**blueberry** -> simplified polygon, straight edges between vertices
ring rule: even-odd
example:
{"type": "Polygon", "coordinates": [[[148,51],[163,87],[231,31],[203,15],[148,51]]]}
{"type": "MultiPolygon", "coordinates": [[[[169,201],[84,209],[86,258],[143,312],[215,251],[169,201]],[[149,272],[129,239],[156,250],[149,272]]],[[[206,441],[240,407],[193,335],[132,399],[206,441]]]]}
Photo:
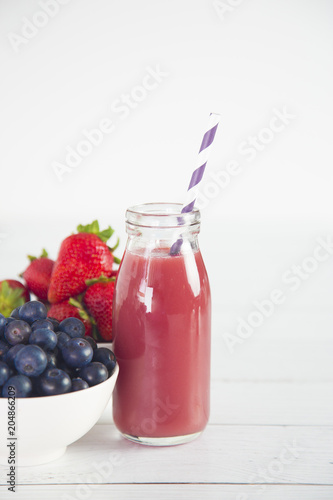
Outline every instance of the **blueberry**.
{"type": "Polygon", "coordinates": [[[48,329],[54,331],[54,327],[52,322],[50,320],[46,319],[41,319],[43,320],[37,320],[32,323],[31,326],[32,331],[42,328],[44,329],[48,329]]]}
{"type": "Polygon", "coordinates": [[[31,301],[24,304],[20,307],[19,315],[21,320],[25,321],[30,324],[37,320],[46,319],[47,315],[47,310],[45,306],[42,302],[36,301],[31,301]]]}
{"type": "Polygon", "coordinates": [[[48,352],[46,353],[47,357],[47,369],[53,367],[57,367],[57,356],[55,352],[48,352]]]}
{"type": "Polygon", "coordinates": [[[98,384],[108,379],[108,371],[104,364],[97,362],[92,362],[80,369],[78,373],[78,376],[87,382],[89,386],[93,386],[98,384]]]}
{"type": "Polygon", "coordinates": [[[3,336],[4,330],[7,323],[7,318],[5,317],[1,314],[0,315],[0,339],[3,336]]]}
{"type": "Polygon", "coordinates": [[[97,344],[95,340],[91,337],[89,336],[85,336],[84,339],[87,340],[93,349],[93,350],[97,349],[97,344]]]}
{"type": "Polygon", "coordinates": [[[69,367],[62,358],[61,354],[59,354],[59,355],[57,358],[57,368],[58,368],[64,371],[68,374],[71,379],[74,378],[75,378],[79,375],[77,375],[78,369],[69,367]]]}
{"type": "Polygon", "coordinates": [[[14,392],[15,397],[21,398],[25,397],[29,397],[32,392],[32,385],[31,380],[27,377],[23,375],[14,375],[7,380],[4,385],[2,389],[2,396],[7,398],[10,394],[12,397],[14,392]]]}
{"type": "Polygon", "coordinates": [[[82,338],[73,338],[68,341],[62,350],[62,357],[66,364],[70,367],[76,368],[80,368],[86,365],[91,362],[93,355],[93,350],[91,346],[87,341],[82,338]]]}
{"type": "Polygon", "coordinates": [[[93,361],[99,362],[103,363],[106,367],[108,371],[109,375],[111,375],[116,365],[116,358],[114,354],[110,349],[103,347],[99,348],[97,348],[94,352],[93,357],[93,361]]]}
{"type": "Polygon", "coordinates": [[[20,374],[32,377],[36,377],[40,375],[45,369],[47,365],[47,357],[45,353],[42,348],[36,345],[27,345],[17,353],[15,359],[14,363],[17,370],[20,374]]]}
{"type": "Polygon", "coordinates": [[[0,360],[3,360],[5,357],[7,352],[10,348],[11,346],[4,340],[0,340],[0,360]]]}
{"type": "Polygon", "coordinates": [[[1,361],[0,362],[0,386],[4,385],[7,380],[9,379],[10,375],[10,369],[8,365],[5,362],[1,361]]]}
{"type": "Polygon", "coordinates": [[[5,328],[4,336],[8,343],[12,345],[15,345],[19,343],[27,344],[31,333],[31,329],[28,323],[24,321],[20,320],[14,320],[8,324],[5,328]]]}
{"type": "Polygon", "coordinates": [[[17,344],[13,346],[7,351],[7,352],[5,356],[5,361],[10,368],[15,368],[15,366],[14,361],[17,353],[23,348],[24,348],[24,344],[17,344]]]}
{"type": "Polygon", "coordinates": [[[46,370],[44,374],[40,377],[39,382],[39,393],[42,395],[55,395],[67,393],[71,390],[71,379],[67,373],[62,370],[58,368],[51,368],[46,370]]]}
{"type": "Polygon", "coordinates": [[[57,344],[57,335],[53,331],[46,328],[40,328],[42,329],[37,329],[31,333],[30,337],[29,338],[29,343],[32,344],[40,346],[42,349],[47,350],[53,350],[57,344]]]}
{"type": "Polygon", "coordinates": [[[87,382],[81,378],[77,377],[72,379],[72,392],[74,392],[85,389],[89,388],[89,386],[87,382]]]}
{"type": "Polygon", "coordinates": [[[15,319],[20,319],[19,315],[19,311],[21,306],[17,307],[11,312],[10,317],[14,318],[15,319]]]}
{"type": "Polygon", "coordinates": [[[60,322],[57,319],[49,317],[47,318],[53,325],[53,329],[56,333],[58,331],[60,322]]]}
{"type": "Polygon", "coordinates": [[[64,319],[59,325],[59,330],[64,332],[66,333],[72,338],[84,337],[85,333],[85,327],[81,320],[78,319],[78,318],[71,317],[64,319]]]}
{"type": "Polygon", "coordinates": [[[39,383],[40,377],[32,377],[30,379],[32,386],[32,391],[30,395],[30,397],[38,397],[41,395],[39,389],[39,383]]]}
{"type": "Polygon", "coordinates": [[[63,349],[63,348],[71,338],[70,337],[69,335],[64,332],[57,332],[57,344],[60,350],[63,349]]]}

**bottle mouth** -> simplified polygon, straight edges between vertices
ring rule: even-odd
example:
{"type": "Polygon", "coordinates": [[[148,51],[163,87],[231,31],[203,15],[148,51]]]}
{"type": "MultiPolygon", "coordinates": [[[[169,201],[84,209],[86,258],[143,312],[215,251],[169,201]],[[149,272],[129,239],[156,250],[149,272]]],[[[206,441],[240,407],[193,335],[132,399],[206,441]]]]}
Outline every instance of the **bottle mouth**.
{"type": "Polygon", "coordinates": [[[132,225],[144,227],[169,227],[167,228],[190,226],[195,225],[200,223],[200,211],[195,208],[190,212],[186,213],[181,212],[183,205],[180,203],[146,203],[144,204],[136,205],[128,208],[126,212],[126,222],[132,225]]]}

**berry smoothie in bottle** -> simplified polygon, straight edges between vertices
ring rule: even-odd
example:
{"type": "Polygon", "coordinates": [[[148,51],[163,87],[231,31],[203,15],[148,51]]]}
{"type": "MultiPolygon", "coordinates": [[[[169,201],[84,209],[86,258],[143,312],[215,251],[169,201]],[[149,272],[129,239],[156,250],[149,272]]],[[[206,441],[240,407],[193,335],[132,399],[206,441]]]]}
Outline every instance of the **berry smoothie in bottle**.
{"type": "Polygon", "coordinates": [[[115,289],[113,321],[114,343],[113,348],[119,364],[119,375],[113,395],[113,416],[116,427],[127,438],[147,445],[168,445],[184,443],[197,437],[207,425],[209,415],[210,379],[210,345],[211,311],[209,282],[198,244],[198,235],[200,228],[200,213],[197,209],[180,216],[181,204],[156,203],[132,207],[126,211],[126,226],[128,234],[127,246],[120,266],[115,289]],[[176,252],[169,252],[175,242],[180,242],[176,252]]]}

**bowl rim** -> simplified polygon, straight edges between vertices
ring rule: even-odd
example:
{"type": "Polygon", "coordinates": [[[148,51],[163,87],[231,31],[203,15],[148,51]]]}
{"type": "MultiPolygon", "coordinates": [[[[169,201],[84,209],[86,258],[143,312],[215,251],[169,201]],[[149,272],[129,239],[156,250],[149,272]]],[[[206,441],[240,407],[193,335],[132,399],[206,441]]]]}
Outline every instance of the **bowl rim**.
{"type": "MultiPolygon", "coordinates": [[[[23,397],[14,397],[15,400],[25,401],[29,401],[34,400],[43,401],[58,398],[62,398],[84,393],[86,394],[86,390],[90,392],[96,388],[107,384],[113,377],[118,375],[119,369],[118,361],[114,368],[114,369],[109,377],[104,381],[100,383],[82,390],[61,394],[45,396],[23,397]]],[[[8,397],[0,397],[0,405],[1,401],[5,401],[8,405],[8,397]]]]}

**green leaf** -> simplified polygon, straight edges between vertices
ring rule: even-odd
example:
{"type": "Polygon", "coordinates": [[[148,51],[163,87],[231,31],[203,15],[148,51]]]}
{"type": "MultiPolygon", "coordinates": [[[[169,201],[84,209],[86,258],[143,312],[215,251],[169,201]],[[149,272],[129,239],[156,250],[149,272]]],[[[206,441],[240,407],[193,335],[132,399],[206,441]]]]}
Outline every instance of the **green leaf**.
{"type": "Polygon", "coordinates": [[[82,319],[90,321],[90,322],[93,326],[95,323],[95,322],[94,318],[89,315],[83,307],[81,303],[77,300],[73,298],[70,298],[68,302],[71,305],[77,308],[79,314],[82,319]]]}
{"type": "Polygon", "coordinates": [[[24,304],[25,300],[23,296],[24,290],[20,288],[16,288],[14,289],[10,287],[7,281],[3,281],[0,285],[1,289],[0,290],[0,313],[4,315],[5,317],[9,317],[12,310],[24,304]]]}
{"type": "Polygon", "coordinates": [[[97,342],[103,342],[104,340],[100,334],[95,323],[94,325],[93,323],[92,328],[92,338],[97,342]]]}
{"type": "Polygon", "coordinates": [[[81,225],[81,224],[77,226],[77,231],[80,233],[91,233],[95,234],[99,232],[99,224],[97,220],[96,220],[89,224],[85,225],[81,225]]]}
{"type": "MultiPolygon", "coordinates": [[[[44,249],[43,248],[42,253],[39,258],[47,258],[48,256],[48,252],[44,249]]],[[[31,262],[37,259],[37,257],[30,255],[27,256],[30,261],[31,262]]]]}
{"type": "Polygon", "coordinates": [[[117,257],[113,255],[114,262],[117,264],[120,264],[121,261],[122,260],[117,257]]]}
{"type": "MultiPolygon", "coordinates": [[[[13,289],[9,295],[10,298],[15,302],[22,297],[23,293],[23,289],[17,288],[18,289],[13,289]]],[[[25,302],[23,300],[23,303],[21,305],[25,302]]]]}
{"type": "Polygon", "coordinates": [[[113,252],[118,248],[120,241],[119,237],[118,236],[116,244],[112,247],[108,246],[110,247],[108,247],[111,252],[111,253],[115,253],[113,252]]]}
{"type": "Polygon", "coordinates": [[[68,302],[69,302],[69,304],[80,309],[82,308],[82,304],[78,301],[73,298],[70,298],[68,302]]]}
{"type": "Polygon", "coordinates": [[[114,232],[110,225],[108,228],[98,233],[98,236],[103,240],[101,241],[105,242],[111,237],[114,232]]]}
{"type": "Polygon", "coordinates": [[[97,235],[103,242],[105,242],[111,237],[114,232],[110,225],[106,230],[100,231],[99,226],[98,220],[94,220],[91,224],[83,225],[78,225],[77,228],[78,233],[88,233],[97,235]]]}
{"type": "Polygon", "coordinates": [[[97,283],[108,283],[114,281],[115,281],[115,277],[113,277],[109,278],[103,275],[102,274],[99,278],[87,279],[85,282],[87,286],[90,286],[97,283]]]}
{"type": "Polygon", "coordinates": [[[7,281],[3,281],[2,283],[1,290],[3,296],[6,297],[8,296],[10,289],[9,285],[7,281]]]}
{"type": "Polygon", "coordinates": [[[95,320],[90,316],[88,314],[84,309],[79,309],[79,314],[82,319],[90,321],[90,322],[92,325],[95,324],[95,320]]]}

